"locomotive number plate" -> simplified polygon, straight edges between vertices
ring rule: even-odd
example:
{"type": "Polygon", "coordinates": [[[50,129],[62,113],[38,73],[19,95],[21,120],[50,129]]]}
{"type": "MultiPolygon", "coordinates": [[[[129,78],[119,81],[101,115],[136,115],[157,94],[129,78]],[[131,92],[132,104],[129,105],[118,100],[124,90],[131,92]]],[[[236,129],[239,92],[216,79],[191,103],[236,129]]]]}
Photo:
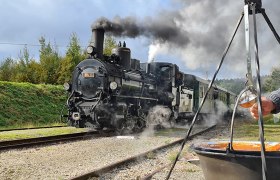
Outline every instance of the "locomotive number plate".
{"type": "Polygon", "coordinates": [[[83,77],[86,78],[94,78],[95,76],[95,74],[94,73],[90,73],[86,72],[88,73],[83,73],[83,77]]]}

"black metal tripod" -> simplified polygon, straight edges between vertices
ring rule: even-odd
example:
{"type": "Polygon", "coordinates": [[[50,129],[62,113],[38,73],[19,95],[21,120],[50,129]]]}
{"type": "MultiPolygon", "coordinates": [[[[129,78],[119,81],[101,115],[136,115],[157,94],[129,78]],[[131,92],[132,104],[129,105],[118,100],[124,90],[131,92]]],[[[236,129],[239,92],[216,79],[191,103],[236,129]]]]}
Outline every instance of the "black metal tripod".
{"type": "MultiPolygon", "coordinates": [[[[181,145],[181,147],[171,168],[166,178],[167,180],[169,179],[174,168],[185,145],[188,139],[190,134],[204,103],[209,92],[212,86],[221,67],[234,38],[244,16],[245,14],[245,29],[249,24],[249,20],[248,16],[253,14],[254,34],[255,56],[256,71],[257,77],[257,85],[256,92],[257,90],[258,107],[262,107],[261,97],[261,93],[260,70],[259,66],[258,45],[257,37],[256,20],[256,14],[261,13],[266,21],[278,42],[280,45],[280,38],[269,19],[265,12],[265,9],[262,8],[262,0],[245,0],[245,5],[237,24],[235,28],[232,36],[229,42],[224,51],[220,62],[209,85],[207,90],[197,111],[193,119],[189,129],[181,145]]],[[[261,144],[261,148],[262,170],[263,180],[266,180],[266,176],[267,172],[265,154],[264,138],[263,123],[262,109],[258,108],[259,120],[258,119],[259,129],[259,133],[261,144]]],[[[249,85],[253,85],[251,70],[251,61],[249,48],[250,48],[249,44],[249,40],[247,40],[248,36],[246,37],[247,59],[247,63],[248,77],[249,85]]],[[[229,147],[232,149],[232,139],[233,131],[234,117],[236,109],[238,105],[238,101],[236,101],[234,111],[232,116],[231,129],[231,139],[229,147]]],[[[242,91],[238,98],[240,98],[242,91]]],[[[247,89],[245,88],[244,92],[247,89]]],[[[246,28],[245,33],[246,35],[246,28]]],[[[249,35],[249,29],[248,32],[249,35]]]]}

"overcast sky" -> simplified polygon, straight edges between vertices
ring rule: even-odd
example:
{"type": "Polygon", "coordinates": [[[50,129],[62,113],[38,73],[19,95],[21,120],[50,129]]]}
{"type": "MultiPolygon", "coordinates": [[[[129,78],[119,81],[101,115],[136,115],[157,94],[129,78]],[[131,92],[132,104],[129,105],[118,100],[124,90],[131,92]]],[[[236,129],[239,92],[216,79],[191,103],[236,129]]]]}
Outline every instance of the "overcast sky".
{"type": "MultiPolygon", "coordinates": [[[[183,72],[197,75],[203,78],[211,78],[222,55],[222,53],[232,33],[244,5],[242,0],[237,1],[223,0],[189,0],[185,1],[181,0],[84,0],[80,1],[74,0],[0,0],[0,20],[1,24],[0,29],[0,61],[8,57],[17,58],[24,46],[16,45],[11,44],[26,44],[31,56],[38,60],[39,50],[38,44],[38,39],[42,36],[52,43],[58,45],[59,53],[64,56],[66,47],[69,43],[69,38],[72,33],[76,33],[79,39],[81,46],[87,46],[91,35],[91,25],[100,19],[101,17],[113,22],[123,23],[128,19],[141,29],[143,33],[138,34],[133,37],[125,37],[127,34],[121,34],[122,37],[116,37],[117,40],[126,40],[127,46],[131,48],[133,58],[139,59],[143,62],[153,59],[160,61],[170,62],[178,64],[183,72]]],[[[262,17],[258,14],[258,33],[261,68],[262,74],[267,74],[271,71],[272,67],[279,66],[280,51],[280,47],[262,17]]],[[[246,64],[244,34],[244,23],[243,21],[232,47],[226,59],[218,78],[245,77],[246,71],[246,64]]],[[[280,8],[279,10],[280,1],[272,0],[266,0],[262,4],[276,29],[280,33],[280,8]]],[[[252,60],[254,65],[254,57],[252,52],[252,60]]]]}

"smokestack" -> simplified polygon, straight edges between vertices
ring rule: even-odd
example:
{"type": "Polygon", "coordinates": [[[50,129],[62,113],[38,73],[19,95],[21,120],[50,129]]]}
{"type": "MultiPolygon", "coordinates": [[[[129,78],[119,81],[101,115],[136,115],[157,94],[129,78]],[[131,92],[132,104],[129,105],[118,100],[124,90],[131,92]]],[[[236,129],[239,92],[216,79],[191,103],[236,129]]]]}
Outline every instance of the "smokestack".
{"type": "Polygon", "coordinates": [[[93,45],[96,49],[96,57],[99,59],[103,59],[103,49],[104,39],[104,35],[105,31],[104,28],[100,28],[101,27],[97,28],[92,28],[92,34],[91,43],[93,43],[93,45]]]}

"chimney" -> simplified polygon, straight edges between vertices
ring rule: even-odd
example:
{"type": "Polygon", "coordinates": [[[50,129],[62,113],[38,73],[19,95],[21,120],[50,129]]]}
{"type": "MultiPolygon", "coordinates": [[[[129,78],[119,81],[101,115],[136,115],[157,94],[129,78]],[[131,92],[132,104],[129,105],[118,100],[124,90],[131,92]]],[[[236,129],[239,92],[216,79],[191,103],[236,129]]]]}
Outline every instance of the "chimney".
{"type": "Polygon", "coordinates": [[[92,31],[91,44],[93,44],[93,45],[96,49],[96,57],[99,59],[103,59],[103,50],[104,38],[104,34],[105,30],[102,28],[93,28],[92,31]]]}

